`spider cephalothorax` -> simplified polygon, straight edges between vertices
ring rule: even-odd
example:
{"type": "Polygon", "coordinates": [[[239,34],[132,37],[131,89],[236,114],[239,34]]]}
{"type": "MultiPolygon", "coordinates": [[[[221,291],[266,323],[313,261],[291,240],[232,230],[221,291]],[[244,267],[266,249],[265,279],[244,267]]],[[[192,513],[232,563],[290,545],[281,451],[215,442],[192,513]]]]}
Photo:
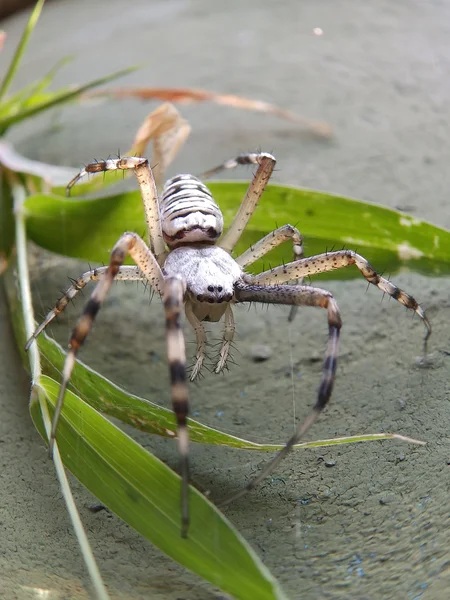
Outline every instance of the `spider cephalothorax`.
{"type": "Polygon", "coordinates": [[[114,280],[145,280],[161,296],[166,314],[167,346],[173,408],[177,421],[182,481],[182,534],[186,536],[189,518],[188,503],[188,395],[186,381],[186,362],[184,338],[180,324],[181,313],[184,307],[186,317],[196,334],[197,348],[191,379],[195,379],[203,367],[207,335],[202,322],[224,320],[223,338],[215,373],[225,368],[235,329],[232,307],[236,303],[251,302],[296,306],[313,306],[326,309],[328,317],[328,341],[316,403],[309,417],[301,424],[282,450],[238,496],[253,488],[268,475],[311,426],[330,399],[335,379],[341,319],[338,307],[331,293],[325,290],[301,283],[304,277],[355,264],[367,281],[418,314],[427,328],[425,343],[432,329],[423,310],[414,298],[377,273],[364,257],[348,249],[304,258],[300,231],[289,224],[274,230],[237,258],[230,255],[256,207],[275,166],[275,158],[266,153],[240,155],[208,173],[243,164],[257,165],[257,169],[239,209],[230,227],[223,235],[223,216],[207,187],[193,175],[178,175],[167,182],[159,200],[151,169],[146,158],[128,157],[90,163],[69,183],[68,190],[85,174],[120,169],[133,169],[140,185],[148,233],[148,244],[135,233],[124,233],[113,248],[108,266],[95,269],[80,276],[60,299],[27,343],[27,347],[80,290],[91,280],[99,280],[71,336],[51,432],[50,451],[55,437],[58,418],[78,350],[90,331],[96,315],[114,280]],[[247,267],[285,241],[290,241],[293,246],[294,261],[254,276],[245,272],[247,267]],[[127,254],[131,256],[137,266],[123,266],[127,254]]]}

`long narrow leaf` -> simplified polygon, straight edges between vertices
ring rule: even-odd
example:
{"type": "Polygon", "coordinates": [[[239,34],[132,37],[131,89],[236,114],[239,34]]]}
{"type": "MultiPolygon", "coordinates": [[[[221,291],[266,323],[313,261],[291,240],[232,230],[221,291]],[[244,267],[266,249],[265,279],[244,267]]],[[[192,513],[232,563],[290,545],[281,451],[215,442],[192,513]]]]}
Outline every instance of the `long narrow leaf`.
{"type": "Polygon", "coordinates": [[[150,87],[143,87],[139,88],[114,88],[89,93],[86,97],[103,97],[121,99],[134,99],[146,101],[153,100],[182,104],[209,102],[237,109],[266,113],[296,123],[321,138],[329,138],[332,134],[331,128],[326,122],[309,120],[294,113],[270,103],[235,95],[218,93],[203,89],[195,88],[172,88],[150,87]]]}
{"type": "MultiPolygon", "coordinates": [[[[251,600],[256,597],[267,600],[286,600],[278,584],[245,541],[218,510],[201,494],[191,487],[190,494],[191,522],[188,540],[180,538],[181,515],[179,498],[181,482],[175,473],[79,398],[68,390],[62,416],[59,422],[57,443],[54,449],[55,465],[62,488],[93,581],[98,583],[97,595],[100,600],[109,600],[96,566],[75,507],[61,461],[71,470],[86,487],[117,514],[169,556],[238,599],[251,600]]],[[[22,345],[23,338],[29,335],[33,321],[26,260],[25,229],[21,209],[22,199],[14,204],[18,231],[20,296],[9,272],[7,290],[17,337],[22,345]]],[[[41,374],[39,349],[35,346],[30,349],[33,382],[30,406],[31,415],[44,440],[49,439],[50,423],[58,395],[59,383],[41,374]]],[[[23,187],[16,186],[23,198],[23,187]]]]}
{"type": "MultiPolygon", "coordinates": [[[[30,336],[33,326],[33,312],[27,254],[26,234],[23,213],[23,203],[25,196],[25,189],[20,184],[12,183],[11,192],[14,202],[15,229],[16,245],[16,263],[7,274],[6,280],[9,281],[9,290],[11,291],[11,281],[12,273],[14,269],[14,282],[13,286],[18,298],[17,304],[19,308],[19,321],[26,336],[30,336]]],[[[53,449],[53,462],[63,498],[76,536],[98,600],[110,600],[107,592],[90,546],[75,503],[61,458],[57,441],[53,449]]],[[[29,354],[29,362],[32,378],[32,384],[30,394],[30,401],[35,402],[38,407],[45,439],[49,438],[51,427],[51,421],[46,402],[40,386],[41,374],[40,356],[38,347],[33,347],[29,354]]]]}
{"type": "MultiPolygon", "coordinates": [[[[77,359],[69,385],[71,390],[93,408],[145,432],[173,439],[176,435],[176,422],[172,410],[159,405],[130,393],[113,383],[77,359]]],[[[282,448],[284,444],[271,444],[254,442],[234,436],[203,424],[193,419],[189,419],[190,438],[193,442],[212,445],[220,445],[240,449],[262,451],[275,451],[282,448]]],[[[42,372],[58,382],[61,375],[65,358],[65,354],[61,346],[44,334],[37,339],[41,360],[42,372]]],[[[302,449],[333,445],[389,439],[397,439],[413,443],[421,443],[416,440],[389,433],[377,433],[299,443],[296,447],[302,449]]],[[[26,366],[27,361],[24,345],[27,338],[21,318],[21,306],[13,286],[7,286],[8,301],[18,347],[26,366]]]]}
{"type": "MultiPolygon", "coordinates": [[[[16,113],[21,109],[27,108],[31,104],[36,104],[40,99],[42,100],[44,92],[49,86],[53,80],[56,73],[60,69],[70,61],[71,57],[65,57],[58,62],[50,71],[49,73],[39,80],[28,85],[17,92],[0,103],[0,119],[4,118],[9,114],[16,113]]],[[[53,92],[47,92],[48,95],[55,93],[53,92]]]]}
{"type": "Polygon", "coordinates": [[[0,87],[0,102],[6,93],[12,82],[31,35],[36,25],[43,7],[45,0],[38,0],[36,3],[18,46],[0,87]]]}
{"type": "Polygon", "coordinates": [[[14,226],[13,205],[13,201],[10,187],[6,178],[7,174],[7,170],[0,165],[0,275],[6,270],[14,242],[14,226]]]}
{"type": "MultiPolygon", "coordinates": [[[[427,274],[441,275],[450,273],[450,232],[428,223],[391,209],[322,192],[279,186],[270,186],[245,231],[236,250],[238,255],[278,225],[285,223],[296,223],[305,237],[306,254],[311,255],[335,248],[345,247],[355,249],[366,256],[376,269],[392,273],[402,267],[427,274]]],[[[145,230],[141,198],[139,192],[129,192],[92,200],[69,199],[50,195],[36,195],[28,198],[26,205],[28,233],[31,239],[41,246],[54,252],[93,261],[107,262],[111,248],[123,232],[129,230],[141,233],[145,230]]],[[[210,189],[223,211],[226,223],[230,223],[248,186],[243,183],[209,183],[210,189]]],[[[254,265],[251,270],[258,272],[269,266],[292,261],[292,250],[290,244],[285,244],[254,265]]],[[[354,268],[336,271],[325,276],[345,278],[359,276],[354,268]]]]}
{"type": "MultiPolygon", "coordinates": [[[[245,541],[218,510],[199,492],[190,487],[191,523],[187,539],[180,539],[180,478],[169,468],[69,391],[66,396],[64,413],[58,427],[58,443],[66,466],[97,498],[165,553],[181,564],[237,598],[244,600],[272,600],[285,598],[276,582],[245,541]]],[[[41,384],[52,407],[56,402],[59,384],[48,378],[43,378],[41,384]]],[[[42,433],[39,408],[33,402],[30,408],[34,423],[42,433]]]]}
{"type": "Polygon", "coordinates": [[[44,99],[36,104],[26,107],[15,114],[7,115],[0,119],[0,131],[4,131],[14,124],[58,105],[65,104],[78,98],[84,92],[95,87],[102,85],[117,78],[121,77],[136,70],[136,67],[131,67],[117,72],[113,74],[93,81],[83,85],[78,85],[51,93],[45,95],[44,99]]]}
{"type": "Polygon", "coordinates": [[[12,145],[4,138],[0,138],[0,163],[10,170],[23,175],[31,175],[40,179],[41,187],[46,187],[61,186],[75,175],[76,170],[69,167],[58,166],[45,163],[27,158],[15,151],[12,145]]]}

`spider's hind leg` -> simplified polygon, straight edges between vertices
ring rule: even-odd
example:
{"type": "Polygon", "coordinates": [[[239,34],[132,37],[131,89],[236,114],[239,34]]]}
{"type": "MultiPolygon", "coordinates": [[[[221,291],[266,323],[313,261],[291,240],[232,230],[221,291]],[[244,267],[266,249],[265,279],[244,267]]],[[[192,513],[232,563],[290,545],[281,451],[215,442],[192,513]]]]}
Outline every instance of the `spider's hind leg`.
{"type": "Polygon", "coordinates": [[[143,203],[148,235],[150,249],[155,255],[160,265],[165,251],[165,247],[161,227],[161,221],[157,190],[153,174],[147,159],[139,156],[129,156],[92,162],[85,166],[69,183],[66,188],[67,195],[70,195],[72,187],[81,179],[88,174],[94,174],[102,172],[118,170],[133,170],[139,185],[143,203]]]}

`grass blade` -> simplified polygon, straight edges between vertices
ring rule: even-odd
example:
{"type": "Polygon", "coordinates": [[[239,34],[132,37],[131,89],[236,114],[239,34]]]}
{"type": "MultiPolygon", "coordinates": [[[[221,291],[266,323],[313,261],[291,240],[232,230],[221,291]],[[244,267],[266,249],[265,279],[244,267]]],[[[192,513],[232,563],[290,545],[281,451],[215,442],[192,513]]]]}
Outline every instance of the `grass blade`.
{"type": "MultiPolygon", "coordinates": [[[[176,435],[176,422],[172,410],[132,394],[118,386],[77,359],[68,387],[80,398],[93,408],[145,432],[173,439],[176,435]]],[[[205,425],[193,419],[189,419],[190,439],[196,443],[225,446],[243,450],[276,451],[282,448],[284,444],[272,444],[260,443],[237,437],[205,425]]],[[[59,344],[42,333],[37,341],[41,358],[42,372],[58,382],[60,378],[65,358],[65,353],[59,344]]],[[[339,438],[302,442],[295,447],[302,449],[354,443],[395,439],[420,444],[420,441],[390,433],[373,433],[339,438]]],[[[8,299],[18,346],[25,363],[27,355],[23,349],[27,338],[20,322],[20,305],[11,293],[8,299]]]]}
{"type": "MultiPolygon", "coordinates": [[[[109,600],[97,569],[72,498],[61,460],[84,485],[117,514],[169,556],[238,599],[287,600],[278,584],[245,541],[216,508],[194,489],[190,490],[191,524],[188,540],[180,539],[180,479],[175,473],[70,391],[66,394],[64,410],[59,425],[54,460],[63,493],[99,599],[109,600]]],[[[24,220],[20,210],[16,210],[19,254],[19,275],[22,293],[18,298],[11,270],[7,290],[13,313],[16,334],[21,342],[33,329],[33,318],[27,268],[24,220]]],[[[44,439],[48,439],[51,420],[60,384],[40,374],[40,354],[38,345],[34,344],[30,351],[33,384],[30,411],[36,426],[44,439]]]]}
{"type": "Polygon", "coordinates": [[[12,82],[26,48],[27,44],[40,16],[45,0],[38,0],[36,3],[18,46],[0,87],[0,101],[4,97],[12,82]]]}
{"type": "MultiPolygon", "coordinates": [[[[103,503],[164,552],[178,562],[236,598],[244,600],[272,600],[285,598],[278,585],[245,541],[218,510],[199,492],[190,487],[191,523],[188,539],[180,539],[181,514],[179,509],[180,479],[173,471],[69,391],[66,397],[64,411],[58,430],[58,442],[67,468],[103,503]]],[[[41,383],[52,408],[56,401],[59,384],[49,378],[42,378],[41,383]]],[[[40,411],[32,403],[31,412],[36,425],[41,433],[40,411]]]]}
{"type": "MultiPolygon", "coordinates": [[[[28,107],[29,103],[36,103],[37,99],[40,98],[52,81],[56,73],[66,64],[72,60],[69,56],[62,59],[41,79],[30,84],[23,88],[13,95],[9,96],[7,100],[3,100],[0,104],[0,118],[4,118],[10,113],[19,111],[21,107],[23,108],[28,107]]],[[[50,94],[53,92],[49,92],[46,94],[50,94]]]]}
{"type": "MultiPolygon", "coordinates": [[[[24,189],[19,185],[15,185],[11,188],[14,201],[18,281],[20,291],[21,321],[25,334],[28,335],[33,330],[33,313],[27,259],[25,226],[22,209],[25,196],[24,189]]],[[[54,446],[54,464],[63,497],[87,568],[97,596],[101,600],[110,600],[103,582],[74,501],[59,452],[58,444],[54,446]]],[[[47,405],[41,387],[41,376],[40,357],[38,347],[36,346],[30,350],[30,367],[32,376],[31,403],[37,406],[43,427],[42,433],[45,439],[49,438],[51,423],[47,405]]]]}
{"type": "Polygon", "coordinates": [[[39,113],[61,104],[65,104],[78,98],[84,92],[95,87],[102,85],[134,71],[138,67],[131,67],[117,72],[102,78],[97,79],[84,85],[77,85],[44,95],[43,100],[34,104],[29,98],[28,101],[31,105],[16,113],[0,118],[0,131],[5,131],[14,124],[39,113]]]}

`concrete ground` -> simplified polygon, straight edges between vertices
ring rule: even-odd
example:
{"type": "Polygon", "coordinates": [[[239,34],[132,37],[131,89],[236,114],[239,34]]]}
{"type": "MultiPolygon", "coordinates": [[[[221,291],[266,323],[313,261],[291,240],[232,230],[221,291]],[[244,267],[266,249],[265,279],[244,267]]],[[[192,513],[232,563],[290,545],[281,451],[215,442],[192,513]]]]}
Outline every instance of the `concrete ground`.
{"type": "MultiPolygon", "coordinates": [[[[319,140],[278,119],[210,105],[181,107],[193,127],[193,135],[171,171],[199,172],[241,152],[261,148],[274,152],[279,162],[274,181],[331,191],[399,208],[450,229],[447,192],[450,188],[448,107],[450,103],[450,5],[438,0],[364,3],[348,0],[224,3],[180,0],[119,2],[60,1],[47,5],[16,82],[19,87],[48,71],[61,56],[75,56],[57,77],[57,85],[80,83],[136,63],[145,65],[120,85],[199,87],[270,101],[305,116],[325,120],[335,128],[332,141],[319,140]]],[[[360,281],[332,282],[327,286],[339,300],[344,320],[341,360],[333,403],[310,433],[310,439],[379,431],[393,431],[426,440],[426,448],[388,442],[293,454],[267,484],[226,511],[281,583],[290,598],[447,598],[450,587],[449,438],[449,280],[402,273],[393,279],[424,303],[434,326],[431,369],[419,369],[415,360],[421,349],[422,328],[393,302],[380,302],[380,295],[360,281]]],[[[2,482],[0,489],[0,582],[6,598],[34,598],[29,587],[53,590],[47,598],[88,598],[90,585],[46,453],[27,413],[28,379],[21,366],[2,299],[0,378],[2,482]]],[[[295,328],[287,326],[285,309],[238,311],[237,365],[223,377],[210,376],[192,388],[192,404],[199,420],[238,435],[273,442],[287,439],[292,431],[294,395],[297,415],[305,415],[315,398],[325,337],[324,315],[299,313],[295,328]],[[272,357],[256,365],[250,355],[255,344],[270,345],[272,357]]],[[[164,333],[160,307],[132,285],[117,286],[81,358],[132,392],[169,404],[167,383],[151,355],[164,362],[164,333]],[[149,380],[158,393],[149,395],[149,380]]],[[[113,598],[208,599],[222,596],[171,562],[127,526],[105,512],[93,515],[85,508],[93,498],[74,481],[75,492],[95,552],[113,598]]],[[[152,107],[132,102],[110,103],[93,106],[75,106],[17,128],[10,136],[20,151],[33,158],[74,166],[128,147],[136,128],[152,107]]],[[[193,481],[219,500],[243,485],[265,457],[213,448],[192,447],[193,481]]],[[[55,301],[68,276],[78,276],[87,264],[61,260],[53,270],[45,269],[33,284],[38,314],[55,301]]],[[[171,443],[140,435],[136,436],[169,463],[177,459],[171,443]]],[[[78,303],[50,331],[63,343],[81,307],[78,303]]],[[[24,14],[0,23],[13,43],[23,29],[24,14]]],[[[14,49],[8,44],[1,57],[5,65],[14,49]]]]}

